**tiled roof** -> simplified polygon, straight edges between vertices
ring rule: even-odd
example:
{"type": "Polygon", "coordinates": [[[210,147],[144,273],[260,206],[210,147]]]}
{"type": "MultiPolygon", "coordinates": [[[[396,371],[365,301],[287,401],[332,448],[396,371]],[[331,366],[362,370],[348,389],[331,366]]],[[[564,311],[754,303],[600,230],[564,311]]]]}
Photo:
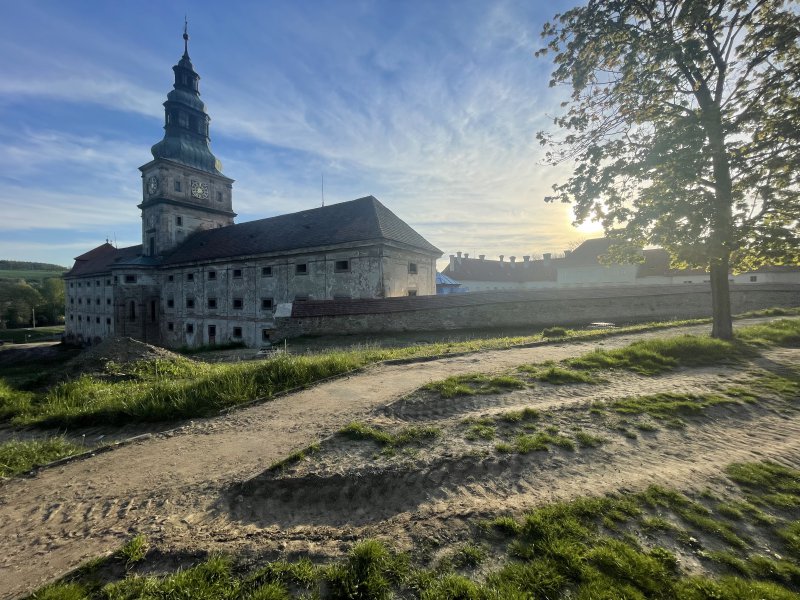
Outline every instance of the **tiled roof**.
{"type": "Polygon", "coordinates": [[[168,265],[194,261],[291,251],[322,246],[379,240],[399,242],[438,256],[443,253],[372,196],[300,212],[263,219],[195,233],[165,258],[164,264],[168,265]]]}
{"type": "Polygon", "coordinates": [[[64,277],[77,277],[102,273],[108,273],[113,265],[118,262],[134,259],[142,253],[142,245],[139,245],[118,249],[109,243],[105,243],[86,253],[75,258],[75,262],[71,270],[63,274],[64,277]]]}
{"type": "Polygon", "coordinates": [[[556,281],[556,266],[558,259],[548,261],[540,260],[534,260],[526,262],[505,262],[490,260],[458,257],[452,259],[442,272],[447,276],[462,281],[528,282],[539,281],[556,281]]]}

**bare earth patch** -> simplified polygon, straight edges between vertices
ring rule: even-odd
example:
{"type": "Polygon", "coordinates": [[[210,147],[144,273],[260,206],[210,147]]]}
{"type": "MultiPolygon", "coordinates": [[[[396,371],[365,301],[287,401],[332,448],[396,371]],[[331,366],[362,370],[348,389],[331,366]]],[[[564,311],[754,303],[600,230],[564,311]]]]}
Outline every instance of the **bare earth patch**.
{"type": "Polygon", "coordinates": [[[400,549],[423,539],[451,542],[462,538],[476,518],[514,512],[553,500],[620,490],[641,489],[653,483],[698,490],[730,463],[770,459],[795,468],[800,467],[800,419],[794,403],[764,394],[755,401],[718,405],[674,428],[645,417],[626,417],[607,410],[591,410],[599,402],[658,392],[711,393],[747,380],[757,370],[799,364],[800,349],[771,349],[754,362],[720,368],[680,369],[656,378],[613,373],[604,383],[557,386],[540,383],[503,393],[442,399],[414,391],[430,381],[467,372],[497,373],[524,364],[575,357],[597,347],[614,348],[648,337],[705,332],[704,327],[610,338],[602,341],[494,351],[409,365],[384,365],[218,418],[202,420],[95,457],[40,471],[35,477],[6,481],[0,488],[0,597],[9,598],[31,591],[93,557],[113,550],[136,533],[144,533],[154,547],[180,555],[216,550],[255,554],[301,552],[319,556],[340,556],[355,539],[370,536],[387,539],[400,549]],[[354,440],[336,433],[353,420],[391,432],[412,426],[436,426],[441,434],[390,448],[369,440],[354,440]],[[571,439],[574,449],[555,444],[525,453],[498,451],[498,444],[537,435],[571,439]],[[319,451],[281,469],[269,469],[291,453],[322,440],[319,451]],[[466,437],[470,427],[481,422],[495,428],[492,436],[466,437]]]}

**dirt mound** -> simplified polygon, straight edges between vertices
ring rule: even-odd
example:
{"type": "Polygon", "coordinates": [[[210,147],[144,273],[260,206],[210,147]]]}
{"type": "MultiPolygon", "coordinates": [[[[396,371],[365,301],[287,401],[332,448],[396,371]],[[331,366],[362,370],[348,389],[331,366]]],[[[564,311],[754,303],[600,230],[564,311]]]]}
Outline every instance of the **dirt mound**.
{"type": "Polygon", "coordinates": [[[139,341],[129,337],[113,337],[105,340],[98,344],[87,349],[66,364],[67,369],[77,372],[104,372],[109,362],[123,364],[145,360],[162,359],[176,359],[180,356],[168,350],[139,341]]]}

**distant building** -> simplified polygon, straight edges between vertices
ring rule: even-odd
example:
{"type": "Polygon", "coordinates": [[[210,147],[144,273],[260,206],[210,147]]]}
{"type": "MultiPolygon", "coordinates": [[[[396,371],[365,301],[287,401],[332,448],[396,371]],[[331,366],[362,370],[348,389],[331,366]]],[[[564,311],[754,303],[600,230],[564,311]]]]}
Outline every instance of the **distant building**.
{"type": "MultiPolygon", "coordinates": [[[[701,269],[671,269],[669,253],[662,249],[648,249],[642,251],[643,262],[632,264],[603,264],[602,256],[608,252],[613,241],[606,238],[598,238],[585,241],[572,251],[565,251],[563,257],[553,258],[551,254],[544,254],[542,259],[533,260],[526,255],[521,262],[512,256],[507,261],[503,255],[499,260],[486,260],[484,254],[475,259],[459,252],[450,256],[450,263],[442,270],[443,275],[457,280],[470,291],[507,290],[610,286],[653,285],[708,283],[710,279],[709,273],[701,269]]],[[[757,270],[730,276],[731,281],[738,284],[761,283],[800,283],[800,266],[765,266],[757,270]]]]}
{"type": "Polygon", "coordinates": [[[469,291],[462,287],[460,282],[454,280],[447,276],[437,272],[436,277],[436,291],[437,295],[441,295],[461,293],[469,291]]]}
{"type": "Polygon", "coordinates": [[[235,225],[232,198],[233,180],[223,174],[221,164],[210,150],[209,118],[199,92],[199,78],[188,56],[188,36],[184,32],[185,52],[173,69],[176,82],[165,103],[164,138],[152,147],[153,160],[140,167],[142,182],[142,245],[117,249],[108,242],[76,258],[73,268],[64,275],[66,290],[66,337],[91,343],[112,335],[124,335],[156,344],[174,347],[233,342],[256,346],[269,342],[274,329],[273,316],[278,305],[316,299],[361,299],[435,294],[436,260],[442,253],[371,195],[357,200],[235,225]]]}

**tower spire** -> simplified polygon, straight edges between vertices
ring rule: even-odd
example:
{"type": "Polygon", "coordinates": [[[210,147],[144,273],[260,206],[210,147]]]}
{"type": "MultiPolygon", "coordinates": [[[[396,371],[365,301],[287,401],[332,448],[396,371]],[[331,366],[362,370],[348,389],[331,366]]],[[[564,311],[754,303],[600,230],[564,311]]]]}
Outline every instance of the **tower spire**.
{"type": "Polygon", "coordinates": [[[183,36],[185,47],[184,56],[188,57],[188,42],[189,38],[188,31],[188,17],[185,15],[184,29],[183,36]]]}

